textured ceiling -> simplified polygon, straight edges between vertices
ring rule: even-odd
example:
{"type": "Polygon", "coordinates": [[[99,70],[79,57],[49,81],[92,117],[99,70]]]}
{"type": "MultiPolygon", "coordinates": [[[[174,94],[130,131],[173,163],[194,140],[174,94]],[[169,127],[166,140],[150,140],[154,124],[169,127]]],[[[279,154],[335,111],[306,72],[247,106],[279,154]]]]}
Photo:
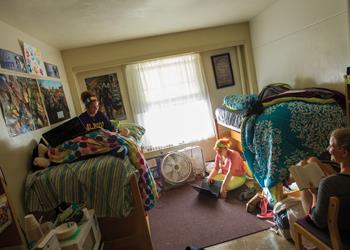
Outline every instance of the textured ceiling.
{"type": "Polygon", "coordinates": [[[24,0],[2,0],[0,4],[0,20],[25,32],[59,49],[65,49],[138,38],[183,31],[223,25],[248,21],[276,0],[24,0]]]}

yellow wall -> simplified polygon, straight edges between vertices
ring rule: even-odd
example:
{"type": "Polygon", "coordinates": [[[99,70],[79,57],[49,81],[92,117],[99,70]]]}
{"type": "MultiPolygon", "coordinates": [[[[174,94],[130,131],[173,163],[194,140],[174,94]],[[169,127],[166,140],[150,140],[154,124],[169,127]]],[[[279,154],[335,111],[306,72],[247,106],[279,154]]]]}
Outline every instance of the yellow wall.
{"type": "MultiPolygon", "coordinates": [[[[23,205],[24,189],[24,181],[31,164],[31,156],[34,146],[41,136],[41,134],[47,131],[49,127],[41,129],[14,137],[10,137],[9,135],[3,118],[0,118],[0,143],[1,147],[0,154],[0,165],[3,169],[8,183],[8,188],[10,197],[13,201],[18,216],[22,219],[24,215],[23,205]]],[[[23,55],[19,42],[19,40],[23,41],[41,50],[44,61],[57,65],[59,70],[65,93],[70,110],[71,115],[74,117],[75,113],[69,89],[67,83],[66,76],[60,51],[42,42],[23,32],[0,21],[0,32],[1,36],[0,43],[0,48],[12,51],[23,55]]],[[[9,72],[0,69],[0,73],[9,72]]]]}
{"type": "MultiPolygon", "coordinates": [[[[91,76],[107,73],[116,72],[119,80],[127,115],[128,121],[132,121],[132,112],[130,108],[129,99],[123,73],[123,66],[129,63],[166,56],[200,51],[207,81],[208,91],[211,101],[212,111],[222,103],[222,96],[242,92],[241,82],[237,81],[236,87],[229,87],[221,89],[216,89],[211,66],[210,56],[214,54],[234,51],[232,46],[242,45],[248,64],[248,70],[246,79],[248,88],[248,92],[256,92],[256,81],[254,65],[252,59],[249,27],[248,23],[243,23],[231,25],[171,34],[127,41],[106,44],[62,51],[62,55],[71,89],[71,91],[77,112],[83,111],[83,106],[79,98],[79,94],[85,89],[84,79],[91,76]]],[[[213,159],[212,145],[213,139],[202,144],[206,159],[213,159]]],[[[233,55],[232,62],[235,62],[233,55]]]]}
{"type": "Polygon", "coordinates": [[[316,86],[329,88],[344,92],[343,76],[346,72],[346,67],[350,65],[349,54],[349,28],[347,0],[279,0],[267,8],[251,21],[251,26],[252,40],[258,85],[260,90],[269,83],[276,82],[286,82],[298,88],[316,86]]]}

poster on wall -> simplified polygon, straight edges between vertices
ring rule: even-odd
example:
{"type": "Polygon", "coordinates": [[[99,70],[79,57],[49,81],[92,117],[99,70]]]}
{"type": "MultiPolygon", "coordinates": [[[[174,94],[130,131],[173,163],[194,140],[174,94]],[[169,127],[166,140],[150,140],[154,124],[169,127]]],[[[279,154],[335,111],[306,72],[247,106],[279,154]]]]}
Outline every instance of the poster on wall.
{"type": "Polygon", "coordinates": [[[48,121],[37,83],[35,79],[28,78],[9,75],[0,74],[0,97],[2,114],[10,136],[16,136],[31,131],[47,126],[48,126],[48,121]]]}
{"type": "Polygon", "coordinates": [[[53,124],[70,118],[70,114],[67,102],[65,96],[62,83],[60,81],[48,80],[38,80],[42,96],[43,96],[44,103],[50,123],[53,124]]]}
{"type": "Polygon", "coordinates": [[[40,76],[46,76],[45,67],[42,59],[42,55],[40,49],[35,48],[28,44],[24,43],[23,42],[23,47],[24,53],[25,63],[28,73],[31,73],[40,76]]]}
{"type": "Polygon", "coordinates": [[[10,208],[8,202],[7,197],[5,194],[1,194],[3,195],[0,195],[0,235],[12,222],[12,217],[10,212],[10,208]]]}
{"type": "Polygon", "coordinates": [[[87,89],[96,95],[99,101],[100,105],[100,111],[104,112],[108,117],[109,119],[122,120],[126,120],[126,115],[122,98],[119,84],[116,73],[111,74],[103,75],[85,79],[87,89]]]}
{"type": "Polygon", "coordinates": [[[0,67],[4,69],[7,69],[22,72],[26,73],[26,69],[25,67],[24,60],[23,56],[7,50],[1,49],[0,50],[0,67]]]}
{"type": "Polygon", "coordinates": [[[59,73],[58,68],[56,65],[45,62],[44,63],[45,67],[47,75],[47,76],[57,78],[59,79],[60,77],[59,73]]]}

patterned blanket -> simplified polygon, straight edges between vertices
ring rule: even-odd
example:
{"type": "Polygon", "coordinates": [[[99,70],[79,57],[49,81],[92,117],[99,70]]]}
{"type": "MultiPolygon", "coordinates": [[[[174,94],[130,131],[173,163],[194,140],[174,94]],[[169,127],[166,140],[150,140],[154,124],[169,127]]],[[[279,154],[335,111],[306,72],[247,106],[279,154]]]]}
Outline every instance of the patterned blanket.
{"type": "MultiPolygon", "coordinates": [[[[118,157],[124,160],[126,152],[128,156],[125,160],[128,160],[128,163],[138,170],[139,176],[139,188],[144,204],[144,208],[146,211],[154,207],[158,198],[157,188],[151,172],[148,167],[143,155],[139,147],[133,140],[108,131],[103,129],[99,129],[88,133],[83,136],[79,136],[71,140],[69,140],[54,148],[49,148],[49,157],[52,162],[59,163],[65,163],[64,166],[70,166],[70,164],[81,166],[85,160],[99,155],[108,153],[118,160],[118,157]]],[[[59,166],[48,168],[53,171],[62,165],[59,166]]],[[[69,178],[72,174],[67,176],[63,174],[62,179],[69,178]]],[[[51,205],[46,205],[52,209],[52,202],[50,202],[51,205]]],[[[99,192],[99,195],[103,197],[103,192],[99,192]]],[[[78,167],[72,169],[79,171],[78,167]]],[[[27,189],[31,187],[31,185],[27,185],[27,189]]],[[[56,188],[62,188],[60,185],[56,188]]],[[[122,212],[117,215],[125,213],[126,212],[122,212]]],[[[104,192],[109,192],[108,189],[104,192]]],[[[31,180],[30,183],[34,183],[31,180]]]]}
{"type": "Polygon", "coordinates": [[[312,103],[301,101],[290,101],[286,102],[281,102],[266,107],[260,115],[253,115],[246,118],[243,122],[241,130],[242,143],[244,156],[252,173],[260,185],[268,188],[273,187],[288,176],[288,167],[299,162],[301,160],[311,156],[318,156],[326,150],[329,140],[330,132],[336,128],[345,127],[345,116],[340,106],[335,103],[312,103]]]}

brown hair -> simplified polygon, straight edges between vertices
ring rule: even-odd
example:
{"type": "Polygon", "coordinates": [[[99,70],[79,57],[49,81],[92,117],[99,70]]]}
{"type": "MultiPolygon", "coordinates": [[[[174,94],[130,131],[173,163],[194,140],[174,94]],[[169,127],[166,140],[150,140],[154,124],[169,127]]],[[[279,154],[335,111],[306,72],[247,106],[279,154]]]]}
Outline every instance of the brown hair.
{"type": "Polygon", "coordinates": [[[339,128],[341,129],[336,129],[331,133],[331,137],[333,137],[336,141],[337,146],[341,147],[341,148],[345,149],[350,152],[350,128],[339,128]]]}
{"type": "Polygon", "coordinates": [[[89,104],[94,101],[97,101],[96,95],[95,95],[89,91],[85,91],[81,93],[81,99],[83,103],[84,103],[86,108],[88,108],[89,104]]]}

